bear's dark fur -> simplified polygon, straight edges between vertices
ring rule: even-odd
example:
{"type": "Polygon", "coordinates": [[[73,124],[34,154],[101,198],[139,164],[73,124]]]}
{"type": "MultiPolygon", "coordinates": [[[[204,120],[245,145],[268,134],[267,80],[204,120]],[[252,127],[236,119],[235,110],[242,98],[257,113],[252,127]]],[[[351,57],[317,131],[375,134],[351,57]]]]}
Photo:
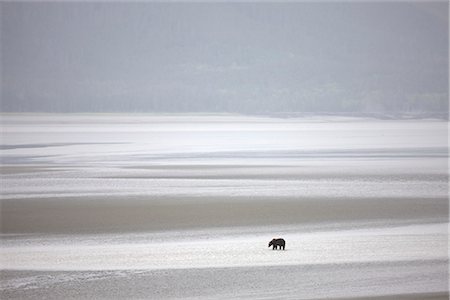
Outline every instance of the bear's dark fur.
{"type": "Polygon", "coordinates": [[[278,246],[281,251],[281,247],[284,251],[285,249],[285,240],[281,238],[277,238],[279,239],[272,239],[272,241],[270,241],[268,247],[273,246],[273,250],[278,249],[278,246]]]}

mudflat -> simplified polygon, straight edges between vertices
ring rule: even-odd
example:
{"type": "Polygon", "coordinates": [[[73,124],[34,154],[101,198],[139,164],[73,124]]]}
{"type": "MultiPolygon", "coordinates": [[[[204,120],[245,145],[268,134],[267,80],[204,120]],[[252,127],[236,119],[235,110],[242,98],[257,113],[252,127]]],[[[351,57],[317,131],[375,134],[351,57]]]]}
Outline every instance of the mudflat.
{"type": "Polygon", "coordinates": [[[322,299],[448,299],[448,121],[423,120],[330,119],[326,117],[314,119],[234,116],[76,115],[24,115],[3,115],[3,140],[0,172],[2,193],[1,201],[2,257],[1,297],[16,299],[144,298],[239,299],[245,298],[322,299]],[[286,239],[286,250],[273,251],[267,243],[276,236],[286,239]]]}
{"type": "Polygon", "coordinates": [[[35,233],[51,234],[66,233],[80,234],[99,233],[114,233],[143,231],[147,232],[164,230],[217,227],[296,224],[333,223],[342,223],[342,227],[349,222],[392,224],[404,224],[411,220],[426,222],[443,222],[447,221],[448,201],[444,198],[380,198],[326,198],[322,197],[310,198],[279,198],[269,197],[254,199],[250,197],[213,197],[209,198],[189,197],[100,196],[83,196],[85,197],[8,199],[2,199],[2,232],[8,234],[35,233]]]}

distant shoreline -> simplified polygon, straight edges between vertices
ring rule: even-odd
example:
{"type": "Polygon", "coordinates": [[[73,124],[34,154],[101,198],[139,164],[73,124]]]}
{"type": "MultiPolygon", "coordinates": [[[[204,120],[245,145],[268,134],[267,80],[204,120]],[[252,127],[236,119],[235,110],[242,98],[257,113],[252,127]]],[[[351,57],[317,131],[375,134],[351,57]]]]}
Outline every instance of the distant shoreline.
{"type": "Polygon", "coordinates": [[[222,116],[263,117],[284,119],[321,118],[351,118],[354,120],[360,119],[391,120],[429,120],[450,121],[450,116],[448,112],[418,112],[398,113],[376,112],[290,112],[256,112],[252,113],[232,112],[145,112],[135,112],[131,111],[127,112],[109,111],[90,112],[86,111],[72,112],[31,111],[0,111],[0,116],[29,115],[61,115],[102,116],[120,115],[139,116],[176,116],[180,117],[187,116],[222,116]]]}

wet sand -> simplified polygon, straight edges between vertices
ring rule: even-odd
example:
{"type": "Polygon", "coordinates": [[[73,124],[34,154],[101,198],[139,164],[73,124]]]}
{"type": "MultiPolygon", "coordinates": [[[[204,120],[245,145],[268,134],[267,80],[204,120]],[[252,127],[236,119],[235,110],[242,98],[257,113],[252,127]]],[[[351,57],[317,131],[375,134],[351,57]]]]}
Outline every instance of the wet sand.
{"type": "Polygon", "coordinates": [[[440,300],[448,299],[447,284],[448,286],[447,263],[437,260],[423,261],[385,262],[313,265],[193,269],[152,270],[94,271],[65,272],[61,271],[4,271],[1,278],[4,283],[3,297],[10,299],[30,298],[28,299],[85,299],[94,298],[98,299],[127,298],[165,299],[170,298],[209,299],[339,299],[382,300],[392,299],[411,300],[440,300]],[[385,278],[379,277],[380,271],[395,267],[396,272],[385,278]],[[403,285],[394,284],[399,280],[405,281],[403,285]],[[45,284],[39,283],[45,280],[45,284]]]}
{"type": "Polygon", "coordinates": [[[344,228],[347,222],[359,222],[362,227],[364,223],[397,224],[408,224],[410,220],[425,222],[448,222],[448,200],[444,198],[389,198],[381,199],[364,198],[360,199],[352,198],[284,198],[218,197],[210,198],[192,197],[113,197],[90,197],[2,199],[1,204],[2,216],[1,221],[2,233],[9,234],[35,233],[40,234],[72,234],[142,232],[181,229],[218,227],[299,224],[307,225],[317,223],[340,223],[344,228]]]}

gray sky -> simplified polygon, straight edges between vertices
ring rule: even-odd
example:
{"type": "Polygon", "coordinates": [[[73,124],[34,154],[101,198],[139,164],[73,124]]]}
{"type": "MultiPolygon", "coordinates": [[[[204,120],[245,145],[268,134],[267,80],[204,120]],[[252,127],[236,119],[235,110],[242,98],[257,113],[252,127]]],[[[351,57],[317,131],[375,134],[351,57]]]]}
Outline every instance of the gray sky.
{"type": "Polygon", "coordinates": [[[2,111],[108,112],[112,111],[153,112],[239,112],[243,113],[288,112],[435,112],[448,111],[448,3],[361,3],[347,2],[325,3],[106,3],[79,2],[75,3],[1,3],[1,33],[2,111]]]}

